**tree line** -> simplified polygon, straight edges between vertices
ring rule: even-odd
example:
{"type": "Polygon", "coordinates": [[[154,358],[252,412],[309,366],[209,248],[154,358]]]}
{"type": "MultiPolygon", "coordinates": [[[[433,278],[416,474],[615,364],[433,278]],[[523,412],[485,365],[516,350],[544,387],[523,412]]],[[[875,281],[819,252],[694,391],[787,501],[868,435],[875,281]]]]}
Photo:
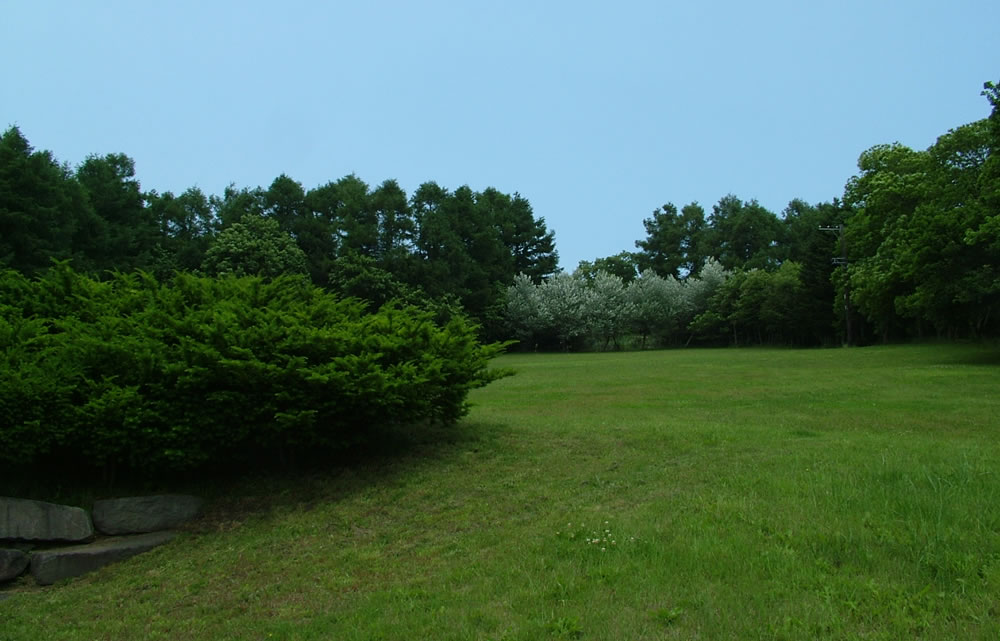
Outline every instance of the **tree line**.
{"type": "Polygon", "coordinates": [[[317,287],[371,301],[376,307],[393,298],[414,302],[431,300],[462,308],[496,334],[506,286],[521,272],[538,282],[558,271],[554,235],[526,198],[491,188],[476,192],[466,185],[453,190],[425,181],[409,197],[396,180],[386,180],[373,188],[353,174],[310,189],[284,173],[265,188],[228,186],[222,195],[208,195],[195,186],[180,193],[144,191],[136,177],[134,160],[124,154],[90,155],[76,169],[58,161],[50,151],[35,151],[17,127],[9,127],[0,138],[0,266],[31,276],[41,274],[56,261],[67,261],[79,271],[106,278],[113,272],[145,271],[164,281],[177,272],[192,272],[210,276],[226,274],[274,277],[283,274],[306,274],[317,287]]]}
{"type": "Polygon", "coordinates": [[[860,172],[847,183],[844,200],[853,210],[845,228],[848,263],[834,276],[839,288],[849,291],[851,300],[872,330],[884,341],[912,336],[937,335],[952,338],[997,335],[1000,306],[1000,87],[986,82],[983,93],[993,109],[989,117],[948,131],[926,150],[920,152],[898,144],[875,146],[864,152],[858,161],[860,172]]]}
{"type": "Polygon", "coordinates": [[[860,344],[929,337],[956,339],[996,336],[1000,328],[1000,88],[986,82],[983,93],[992,109],[989,117],[948,131],[926,150],[920,152],[899,144],[877,145],[860,154],[859,173],[848,180],[842,197],[812,205],[796,198],[778,216],[753,200],[745,201],[732,194],[722,197],[708,213],[696,201],[679,208],[669,201],[643,221],[647,237],[636,241],[636,251],[580,262],[570,279],[538,285],[518,280],[509,290],[507,315],[512,330],[530,345],[603,348],[630,336],[640,345],[657,344],[860,344]],[[575,307],[581,314],[567,321],[565,301],[570,290],[588,303],[575,307]],[[650,317],[642,310],[659,309],[650,317]]]}
{"type": "Polygon", "coordinates": [[[141,269],[163,279],[185,270],[202,274],[307,275],[317,287],[381,304],[394,299],[460,308],[480,322],[489,339],[519,337],[524,347],[569,349],[688,344],[858,344],[933,336],[952,338],[996,336],[1000,330],[1000,159],[1000,88],[986,82],[983,93],[992,108],[989,117],[948,131],[924,152],[896,144],[875,146],[860,154],[859,173],[848,180],[842,197],[812,205],[796,198],[778,215],[754,201],[727,194],[707,211],[696,201],[679,208],[668,201],[643,221],[646,237],[635,242],[635,250],[580,263],[572,273],[560,273],[554,235],[524,197],[489,188],[477,193],[465,185],[452,191],[428,181],[408,196],[394,179],[373,188],[353,174],[308,190],[285,174],[265,188],[228,187],[222,195],[207,195],[195,186],[178,195],[141,190],[132,159],[122,153],[89,157],[75,169],[57,162],[50,151],[35,151],[15,126],[0,136],[0,265],[33,276],[59,260],[70,260],[75,268],[94,274],[141,269]]]}
{"type": "Polygon", "coordinates": [[[650,346],[748,344],[818,345],[839,343],[844,318],[835,314],[834,255],[837,238],[824,230],[837,229],[852,212],[841,200],[811,205],[797,198],[778,216],[754,200],[744,201],[730,193],[719,200],[708,214],[699,203],[689,203],[680,209],[668,201],[643,221],[647,236],[635,243],[637,251],[580,262],[557,290],[548,283],[533,286],[540,303],[534,309],[545,310],[547,297],[567,288],[580,289],[585,298],[608,296],[616,303],[600,305],[594,300],[579,308],[586,313],[571,324],[578,328],[574,341],[560,340],[550,327],[528,337],[525,327],[544,327],[547,311],[529,322],[519,318],[529,282],[519,280],[508,292],[507,317],[514,332],[531,345],[603,349],[610,345],[650,346]],[[615,315],[618,320],[597,317],[604,312],[615,315]]]}

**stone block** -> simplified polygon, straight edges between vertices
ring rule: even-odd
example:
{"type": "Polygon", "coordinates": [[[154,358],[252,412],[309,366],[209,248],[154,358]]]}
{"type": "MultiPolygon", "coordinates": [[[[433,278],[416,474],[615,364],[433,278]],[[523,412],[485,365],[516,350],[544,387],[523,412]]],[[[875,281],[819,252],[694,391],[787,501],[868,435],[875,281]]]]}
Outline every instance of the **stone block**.
{"type": "Polygon", "coordinates": [[[13,549],[0,549],[0,582],[8,581],[21,575],[25,570],[29,563],[29,557],[24,551],[13,549]]]}
{"type": "Polygon", "coordinates": [[[202,504],[201,499],[192,496],[180,495],[162,495],[111,499],[95,501],[93,508],[93,521],[97,530],[105,534],[112,535],[152,532],[175,528],[196,515],[202,504]]]}
{"type": "Polygon", "coordinates": [[[31,500],[0,497],[0,539],[10,539],[30,541],[47,541],[76,542],[88,540],[94,535],[93,525],[86,511],[79,508],[31,500]]]}
{"type": "Polygon", "coordinates": [[[81,575],[95,570],[109,564],[123,560],[150,550],[171,540],[176,534],[172,532],[157,532],[145,534],[108,539],[91,544],[74,546],[34,552],[31,557],[31,573],[39,584],[48,585],[60,580],[81,575]]]}

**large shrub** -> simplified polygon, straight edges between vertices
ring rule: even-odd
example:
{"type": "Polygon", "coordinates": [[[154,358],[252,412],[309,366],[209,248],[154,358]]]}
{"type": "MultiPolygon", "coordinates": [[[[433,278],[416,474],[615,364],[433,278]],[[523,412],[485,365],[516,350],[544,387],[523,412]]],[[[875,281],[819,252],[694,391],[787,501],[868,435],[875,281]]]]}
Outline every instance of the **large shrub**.
{"type": "Polygon", "coordinates": [[[61,264],[34,281],[8,270],[0,279],[0,464],[25,465],[73,459],[104,469],[182,470],[230,460],[308,451],[330,451],[373,438],[378,426],[453,422],[465,413],[467,392],[501,375],[487,368],[488,362],[503,346],[479,344],[473,325],[459,315],[439,326],[430,311],[388,304],[372,314],[356,299],[338,299],[294,276],[267,281],[254,277],[203,278],[181,273],[165,285],[144,274],[119,274],[107,282],[94,281],[61,264]]]}

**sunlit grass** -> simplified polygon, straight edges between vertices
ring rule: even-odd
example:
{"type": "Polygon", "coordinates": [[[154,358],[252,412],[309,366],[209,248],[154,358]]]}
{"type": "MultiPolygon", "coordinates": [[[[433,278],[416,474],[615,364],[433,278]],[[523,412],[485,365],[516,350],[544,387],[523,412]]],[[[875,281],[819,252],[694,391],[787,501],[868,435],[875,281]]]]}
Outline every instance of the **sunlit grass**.
{"type": "Polygon", "coordinates": [[[208,515],[175,543],[86,577],[41,590],[22,580],[0,607],[0,639],[534,639],[547,638],[620,639],[996,638],[1000,632],[1000,418],[1000,351],[982,346],[919,346],[841,350],[693,350],[618,354],[510,355],[499,363],[519,373],[474,393],[474,411],[444,442],[422,443],[413,453],[290,478],[256,478],[200,490],[210,498],[208,515]]]}

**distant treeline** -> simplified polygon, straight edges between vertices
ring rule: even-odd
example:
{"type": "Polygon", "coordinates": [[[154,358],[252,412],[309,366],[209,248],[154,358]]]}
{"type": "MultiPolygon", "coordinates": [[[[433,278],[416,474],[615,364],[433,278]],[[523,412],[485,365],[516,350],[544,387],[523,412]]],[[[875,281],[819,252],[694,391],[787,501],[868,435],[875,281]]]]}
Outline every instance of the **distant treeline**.
{"type": "Polygon", "coordinates": [[[528,343],[567,346],[566,321],[553,322],[553,314],[576,318],[572,344],[600,347],[630,334],[646,344],[650,335],[662,344],[824,344],[885,342],[927,337],[976,338],[1000,335],[1000,136],[1000,88],[986,82],[983,93],[993,108],[990,117],[948,131],[924,152],[897,144],[875,146],[860,154],[859,173],[847,182],[843,198],[813,205],[794,199],[779,217],[754,201],[742,201],[732,194],[722,198],[708,215],[697,202],[679,208],[668,202],[643,221],[648,236],[635,242],[637,251],[581,262],[573,276],[590,291],[566,298],[573,285],[567,280],[558,287],[538,287],[533,295],[524,281],[509,290],[514,297],[508,313],[512,325],[528,343]],[[594,283],[618,304],[600,306],[591,301],[580,307],[582,316],[566,316],[566,302],[550,302],[560,312],[546,312],[546,297],[564,301],[594,295],[594,283]],[[594,316],[602,310],[615,310],[616,318],[594,316]],[[712,265],[711,278],[699,278],[706,265],[712,265]],[[539,332],[526,336],[527,327],[537,327],[539,332]],[[595,278],[601,272],[619,279],[595,278]],[[524,302],[537,294],[536,305],[524,302]],[[644,287],[629,287],[644,280],[644,287]]]}
{"type": "Polygon", "coordinates": [[[636,250],[580,263],[574,273],[559,276],[554,235],[524,197],[490,188],[478,193],[465,185],[452,191],[429,181],[409,195],[392,179],[372,188],[353,174],[308,190],[284,174],[265,188],[228,187],[222,195],[207,195],[194,186],[178,195],[141,190],[132,159],[122,153],[89,157],[75,169],[58,162],[50,151],[35,151],[15,126],[0,136],[0,265],[33,276],[60,260],[93,275],[140,269],[164,280],[180,270],[202,274],[305,274],[319,287],[381,304],[393,298],[462,308],[482,325],[489,339],[518,336],[526,347],[573,349],[621,345],[763,343],[810,345],[887,341],[934,336],[952,338],[996,336],[1000,329],[1000,88],[987,82],[983,94],[993,108],[990,117],[948,131],[924,152],[898,144],[874,146],[860,155],[859,174],[848,181],[842,198],[812,205],[796,199],[779,216],[754,201],[727,194],[708,213],[697,202],[679,208],[668,202],[643,221],[647,235],[636,243],[636,250]],[[654,300],[639,304],[640,286],[631,291],[629,307],[614,303],[619,292],[642,280],[654,300]],[[576,319],[546,294],[588,301],[576,319]],[[596,318],[598,309],[638,310],[643,320],[596,318]],[[711,265],[711,278],[701,278],[706,265],[711,265]],[[578,285],[588,293],[569,296],[578,285]]]}
{"type": "Polygon", "coordinates": [[[207,195],[195,186],[178,195],[143,190],[135,176],[134,160],[123,154],[91,155],[74,169],[58,162],[50,151],[35,151],[16,126],[0,137],[0,265],[33,276],[59,261],[69,261],[75,269],[99,276],[142,269],[164,281],[176,272],[273,276],[292,273],[307,274],[315,285],[380,304],[392,298],[452,302],[496,332],[505,290],[517,274],[524,273],[539,282],[556,272],[558,261],[553,232],[534,214],[528,199],[489,188],[477,193],[465,185],[453,191],[427,181],[409,197],[394,179],[372,188],[353,174],[308,190],[287,175],[278,176],[266,189],[228,187],[221,196],[207,195]]]}

